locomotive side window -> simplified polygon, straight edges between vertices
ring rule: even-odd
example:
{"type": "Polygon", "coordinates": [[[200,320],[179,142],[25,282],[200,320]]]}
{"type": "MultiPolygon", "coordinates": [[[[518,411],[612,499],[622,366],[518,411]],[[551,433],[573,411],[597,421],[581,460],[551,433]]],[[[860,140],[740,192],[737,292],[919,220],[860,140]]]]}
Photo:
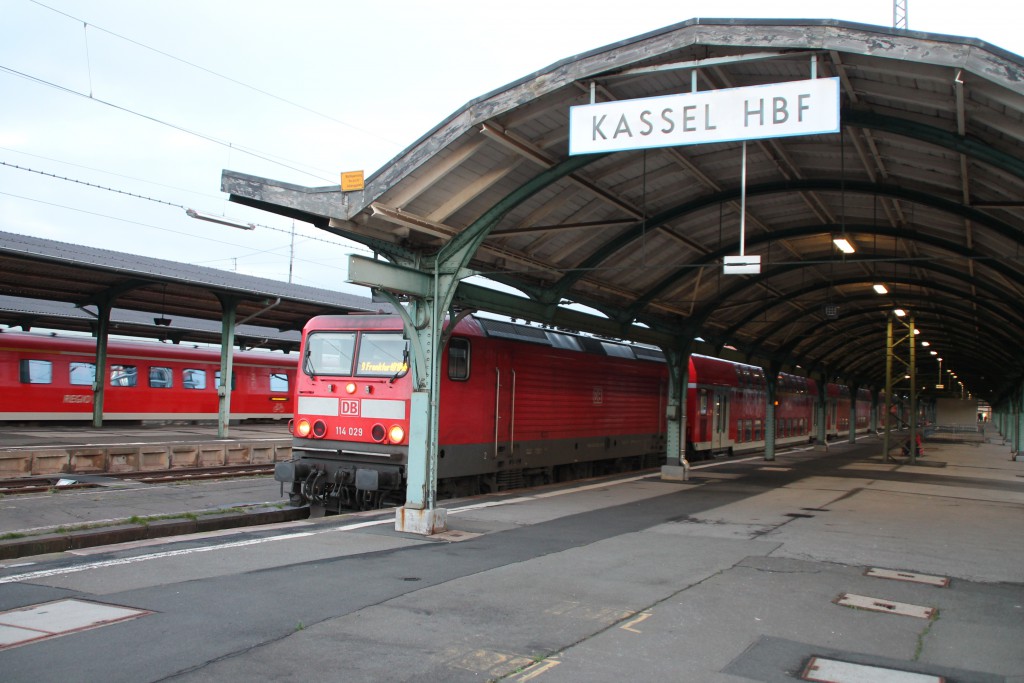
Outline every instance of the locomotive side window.
{"type": "Polygon", "coordinates": [[[152,388],[173,388],[173,376],[171,368],[161,367],[150,367],[149,372],[149,386],[152,388]]]}
{"type": "Polygon", "coordinates": [[[449,343],[448,360],[448,379],[455,381],[463,381],[468,380],[470,369],[470,343],[468,339],[464,338],[452,338],[449,343]]]}
{"type": "Polygon", "coordinates": [[[137,383],[137,367],[133,365],[128,365],[112,364],[110,367],[110,386],[134,387],[137,383]]]}
{"type": "Polygon", "coordinates": [[[95,364],[82,362],[71,362],[69,365],[69,380],[71,385],[82,386],[91,386],[95,381],[95,364]]]}
{"type": "Polygon", "coordinates": [[[20,379],[21,383],[30,384],[48,384],[52,383],[52,361],[29,359],[20,360],[20,379]]]}
{"type": "Polygon", "coordinates": [[[360,376],[381,377],[395,377],[403,375],[408,371],[408,362],[407,343],[402,334],[398,333],[363,333],[360,339],[358,356],[356,366],[356,375],[360,376]]]}
{"type": "Polygon", "coordinates": [[[283,372],[270,372],[270,392],[281,392],[285,393],[289,391],[289,383],[287,374],[283,372]]]}
{"type": "Polygon", "coordinates": [[[315,332],[310,334],[307,339],[307,345],[302,365],[303,371],[312,376],[321,375],[336,375],[351,376],[356,336],[354,332],[331,332],[315,332]]]}
{"type": "Polygon", "coordinates": [[[206,371],[199,369],[185,369],[183,372],[183,387],[186,389],[206,389],[206,371]]]}

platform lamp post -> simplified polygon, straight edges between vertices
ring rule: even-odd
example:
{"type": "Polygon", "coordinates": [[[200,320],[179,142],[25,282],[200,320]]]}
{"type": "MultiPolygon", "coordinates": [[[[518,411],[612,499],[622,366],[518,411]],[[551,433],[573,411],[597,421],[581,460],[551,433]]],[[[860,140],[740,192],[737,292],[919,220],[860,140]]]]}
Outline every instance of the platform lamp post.
{"type": "Polygon", "coordinates": [[[893,371],[894,361],[898,360],[905,367],[904,378],[909,380],[910,399],[909,414],[909,452],[912,465],[916,463],[917,402],[916,389],[916,336],[918,332],[915,326],[913,316],[908,316],[905,310],[897,308],[888,313],[886,360],[886,399],[887,403],[885,429],[883,437],[883,460],[889,461],[890,436],[892,417],[892,406],[894,386],[893,371]],[[902,350],[906,344],[906,358],[897,355],[897,350],[902,350]],[[896,337],[897,333],[903,336],[896,337]]]}

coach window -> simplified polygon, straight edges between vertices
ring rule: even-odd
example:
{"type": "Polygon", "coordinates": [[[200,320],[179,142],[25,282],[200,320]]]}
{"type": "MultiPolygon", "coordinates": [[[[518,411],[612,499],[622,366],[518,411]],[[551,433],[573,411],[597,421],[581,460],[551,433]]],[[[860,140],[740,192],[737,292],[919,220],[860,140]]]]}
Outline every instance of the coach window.
{"type": "Polygon", "coordinates": [[[468,380],[470,369],[470,344],[469,339],[456,337],[450,340],[448,350],[448,379],[455,381],[463,381],[468,380]]]}
{"type": "Polygon", "coordinates": [[[71,385],[80,386],[91,386],[95,381],[95,364],[82,362],[71,362],[69,365],[69,381],[71,385]]]}
{"type": "Polygon", "coordinates": [[[206,389],[206,371],[199,369],[185,369],[183,372],[183,387],[186,389],[206,389]]]}
{"type": "MultiPolygon", "coordinates": [[[[234,391],[237,389],[237,374],[233,372],[231,376],[231,390],[234,391]]],[[[220,379],[221,375],[219,370],[214,372],[214,386],[219,387],[221,383],[220,379]]]]}
{"type": "Polygon", "coordinates": [[[149,386],[152,388],[173,388],[173,376],[171,368],[161,367],[150,367],[149,372],[149,386]]]}
{"type": "Polygon", "coordinates": [[[110,386],[134,387],[137,383],[137,366],[129,365],[112,364],[110,367],[110,386]]]}
{"type": "Polygon", "coordinates": [[[762,441],[762,422],[759,418],[754,421],[754,441],[762,441]]]}
{"type": "Polygon", "coordinates": [[[52,383],[52,362],[44,360],[26,359],[20,361],[20,379],[21,383],[30,384],[48,384],[52,383]]]}
{"type": "Polygon", "coordinates": [[[277,393],[285,393],[289,391],[289,384],[288,375],[283,372],[270,372],[270,391],[277,393]]]}

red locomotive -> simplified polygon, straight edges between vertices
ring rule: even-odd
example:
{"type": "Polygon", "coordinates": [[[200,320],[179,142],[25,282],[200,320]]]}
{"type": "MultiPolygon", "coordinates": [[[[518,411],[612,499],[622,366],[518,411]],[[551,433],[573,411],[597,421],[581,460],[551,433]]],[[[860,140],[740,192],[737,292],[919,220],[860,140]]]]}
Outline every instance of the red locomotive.
{"type": "MultiPolygon", "coordinates": [[[[179,420],[217,420],[220,350],[145,342],[113,341],[109,341],[104,397],[104,420],[158,421],[179,420]]],[[[22,422],[92,420],[93,411],[93,384],[96,380],[94,339],[9,332],[0,333],[0,420],[22,422]]],[[[295,376],[295,359],[266,352],[234,352],[230,419],[243,420],[291,418],[293,410],[291,386],[295,376]]]]}
{"type": "MultiPolygon", "coordinates": [[[[664,461],[668,372],[661,352],[649,347],[618,343],[544,328],[470,316],[458,322],[442,354],[439,422],[438,497],[463,496],[653,466],[664,461]]],[[[275,479],[289,485],[292,504],[311,503],[326,509],[371,508],[404,500],[411,383],[406,342],[399,317],[354,315],[314,317],[304,329],[300,368],[295,384],[296,411],[293,423],[293,461],[276,465],[275,479]]],[[[687,453],[694,458],[764,449],[765,440],[765,379],[761,368],[698,355],[690,357],[687,453]]],[[[814,419],[818,385],[806,378],[784,374],[777,379],[776,442],[782,444],[807,443],[816,432],[814,419]]],[[[837,396],[826,403],[831,415],[849,415],[849,398],[837,396]]],[[[838,425],[828,435],[842,435],[838,425]]]]}

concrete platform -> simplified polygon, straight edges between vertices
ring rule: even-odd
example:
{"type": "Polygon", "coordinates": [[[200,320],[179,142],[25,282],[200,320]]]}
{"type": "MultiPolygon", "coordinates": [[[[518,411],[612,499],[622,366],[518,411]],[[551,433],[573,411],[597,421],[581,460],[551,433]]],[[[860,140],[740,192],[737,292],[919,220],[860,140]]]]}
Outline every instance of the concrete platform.
{"type": "Polygon", "coordinates": [[[429,538],[396,532],[393,511],[286,524],[270,529],[185,537],[171,543],[117,546],[38,557],[0,566],[0,613],[73,600],[140,612],[135,618],[0,649],[4,681],[35,681],[43,670],[50,679],[119,681],[332,680],[346,681],[496,681],[568,683],[602,681],[795,681],[814,663],[831,671],[887,669],[956,681],[1024,681],[1024,464],[1012,461],[1002,444],[926,444],[926,459],[943,467],[882,463],[876,438],[858,444],[781,454],[771,464],[757,458],[694,467],[688,482],[664,482],[654,473],[447,503],[449,533],[429,538]],[[928,616],[838,605],[843,595],[865,596],[875,603],[925,608],[928,616]]]}
{"type": "Polygon", "coordinates": [[[0,479],[80,473],[117,473],[234,465],[266,465],[291,458],[291,438],[284,423],[229,426],[229,437],[218,438],[216,424],[181,423],[145,426],[126,426],[110,425],[97,429],[86,426],[54,426],[22,427],[0,424],[0,479]]]}

